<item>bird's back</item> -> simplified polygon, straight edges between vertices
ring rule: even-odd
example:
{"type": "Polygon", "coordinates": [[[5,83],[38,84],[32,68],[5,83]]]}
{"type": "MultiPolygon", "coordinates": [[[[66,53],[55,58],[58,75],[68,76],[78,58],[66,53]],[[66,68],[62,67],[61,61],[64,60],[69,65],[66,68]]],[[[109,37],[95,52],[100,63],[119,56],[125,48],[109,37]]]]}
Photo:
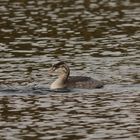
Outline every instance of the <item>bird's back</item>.
{"type": "Polygon", "coordinates": [[[87,88],[85,89],[99,88],[103,87],[104,84],[100,81],[94,79],[90,77],[82,76],[70,76],[67,81],[67,86],[70,88],[87,88]]]}

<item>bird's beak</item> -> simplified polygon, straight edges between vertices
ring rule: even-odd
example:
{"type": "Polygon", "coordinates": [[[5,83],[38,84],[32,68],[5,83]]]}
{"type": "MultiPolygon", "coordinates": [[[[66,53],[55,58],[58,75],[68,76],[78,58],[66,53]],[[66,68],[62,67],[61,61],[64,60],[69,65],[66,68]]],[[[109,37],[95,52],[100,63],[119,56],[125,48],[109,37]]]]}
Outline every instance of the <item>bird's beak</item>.
{"type": "Polygon", "coordinates": [[[54,68],[50,68],[48,71],[48,75],[52,76],[55,75],[55,71],[54,68]]]}
{"type": "Polygon", "coordinates": [[[51,76],[53,72],[53,69],[51,67],[48,71],[48,75],[50,75],[51,76]]]}

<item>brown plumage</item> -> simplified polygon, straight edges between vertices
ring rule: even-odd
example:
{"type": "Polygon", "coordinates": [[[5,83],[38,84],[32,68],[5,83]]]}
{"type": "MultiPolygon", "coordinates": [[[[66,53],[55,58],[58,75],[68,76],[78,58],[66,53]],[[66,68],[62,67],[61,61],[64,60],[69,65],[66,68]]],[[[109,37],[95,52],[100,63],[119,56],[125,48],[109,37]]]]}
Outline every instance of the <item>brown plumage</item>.
{"type": "Polygon", "coordinates": [[[69,88],[82,88],[87,89],[100,88],[104,86],[103,82],[96,80],[90,77],[82,76],[69,76],[70,74],[70,70],[68,66],[65,62],[61,62],[54,64],[50,70],[50,73],[56,73],[58,75],[58,79],[52,83],[50,88],[53,89],[69,88]]]}

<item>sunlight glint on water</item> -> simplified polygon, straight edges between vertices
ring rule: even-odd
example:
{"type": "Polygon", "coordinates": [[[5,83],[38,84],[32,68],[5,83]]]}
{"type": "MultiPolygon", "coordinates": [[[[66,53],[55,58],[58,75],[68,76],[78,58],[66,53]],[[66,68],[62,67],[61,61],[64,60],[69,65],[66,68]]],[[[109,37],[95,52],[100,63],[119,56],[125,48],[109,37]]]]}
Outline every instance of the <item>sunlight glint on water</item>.
{"type": "Polygon", "coordinates": [[[63,1],[58,0],[20,1],[1,0],[0,5],[0,93],[0,138],[7,140],[26,139],[55,140],[70,140],[74,139],[79,140],[91,140],[95,139],[106,140],[140,140],[140,121],[139,117],[140,107],[140,55],[140,39],[140,8],[140,4],[139,0],[113,1],[104,0],[100,1],[69,0],[63,1]],[[47,70],[52,64],[60,60],[67,61],[71,69],[71,74],[89,76],[101,80],[106,83],[105,87],[101,89],[88,90],[76,89],[69,92],[51,92],[48,90],[50,82],[56,78],[48,77],[47,70]]]}

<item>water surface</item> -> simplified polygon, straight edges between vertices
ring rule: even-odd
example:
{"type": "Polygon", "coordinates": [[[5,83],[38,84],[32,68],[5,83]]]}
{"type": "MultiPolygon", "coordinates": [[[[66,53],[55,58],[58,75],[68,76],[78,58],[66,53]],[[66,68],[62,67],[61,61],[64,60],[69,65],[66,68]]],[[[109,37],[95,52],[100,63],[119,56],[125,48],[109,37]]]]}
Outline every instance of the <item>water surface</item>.
{"type": "Polygon", "coordinates": [[[140,138],[140,57],[140,8],[140,4],[139,0],[127,0],[123,1],[115,0],[93,0],[67,0],[63,1],[59,0],[41,0],[37,1],[33,0],[27,1],[11,0],[1,0],[0,3],[0,89],[0,138],[6,140],[20,140],[24,139],[55,140],[53,139],[62,140],[91,140],[95,139],[104,140],[139,140],[140,138]],[[44,87],[48,90],[49,84],[56,78],[48,77],[47,70],[52,64],[61,60],[65,60],[71,68],[71,75],[83,75],[93,77],[107,83],[103,89],[84,90],[80,89],[75,89],[69,92],[51,92],[44,89],[34,89],[34,87],[44,87]]]}

